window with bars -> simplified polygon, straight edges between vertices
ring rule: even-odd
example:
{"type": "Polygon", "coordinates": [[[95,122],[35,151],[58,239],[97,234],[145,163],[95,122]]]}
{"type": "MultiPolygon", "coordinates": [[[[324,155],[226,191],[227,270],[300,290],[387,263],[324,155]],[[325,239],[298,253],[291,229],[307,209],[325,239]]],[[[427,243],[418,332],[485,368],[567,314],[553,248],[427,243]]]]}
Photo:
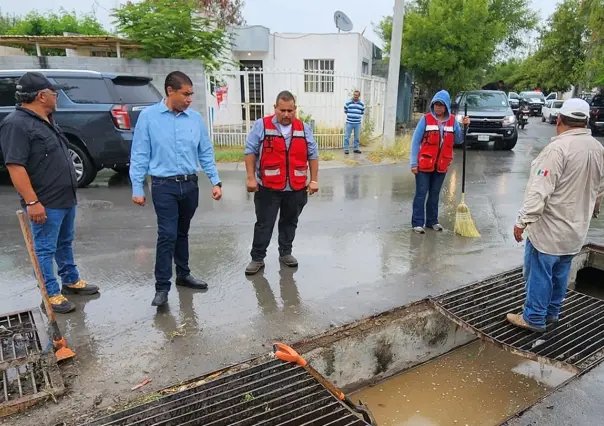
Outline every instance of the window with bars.
{"type": "Polygon", "coordinates": [[[334,60],[316,59],[304,59],[304,88],[305,92],[318,93],[334,93],[334,60]]]}

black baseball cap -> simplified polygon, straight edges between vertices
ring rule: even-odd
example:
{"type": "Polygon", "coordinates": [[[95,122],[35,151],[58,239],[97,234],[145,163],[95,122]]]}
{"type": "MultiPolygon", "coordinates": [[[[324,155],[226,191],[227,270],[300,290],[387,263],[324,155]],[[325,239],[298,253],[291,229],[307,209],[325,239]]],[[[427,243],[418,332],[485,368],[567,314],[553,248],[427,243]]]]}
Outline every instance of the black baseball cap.
{"type": "Polygon", "coordinates": [[[46,89],[57,90],[62,89],[66,87],[65,85],[60,85],[51,83],[46,76],[38,72],[27,72],[21,76],[17,83],[16,87],[17,91],[25,93],[35,93],[46,89]]]}

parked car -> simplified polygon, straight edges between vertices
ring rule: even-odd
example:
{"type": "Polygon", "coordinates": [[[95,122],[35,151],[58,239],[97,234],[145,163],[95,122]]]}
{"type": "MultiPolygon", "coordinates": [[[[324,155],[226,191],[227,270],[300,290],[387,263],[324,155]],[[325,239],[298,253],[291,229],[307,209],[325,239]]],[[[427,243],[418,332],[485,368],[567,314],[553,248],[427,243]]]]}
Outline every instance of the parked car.
{"type": "Polygon", "coordinates": [[[542,113],[542,109],[545,103],[545,97],[542,92],[530,91],[520,92],[519,96],[527,102],[531,111],[531,115],[536,116],[540,116],[542,113]]]}
{"type": "Polygon", "coordinates": [[[590,115],[589,124],[593,134],[595,135],[604,131],[604,94],[593,95],[593,98],[591,99],[590,108],[590,115]]]}
{"type": "Polygon", "coordinates": [[[551,124],[555,124],[558,116],[559,115],[559,111],[563,104],[565,100],[547,100],[542,110],[542,122],[548,121],[551,124]]]}
{"type": "Polygon", "coordinates": [[[468,146],[484,144],[494,141],[494,148],[498,150],[510,150],[514,148],[518,139],[517,119],[509,104],[507,95],[502,91],[480,90],[475,90],[458,93],[452,105],[452,111],[461,122],[466,104],[468,108],[468,116],[472,119],[468,129],[467,138],[468,146]]]}
{"type": "Polygon", "coordinates": [[[516,116],[518,115],[518,111],[520,106],[520,96],[515,92],[509,92],[508,95],[508,100],[511,108],[516,116]]]}
{"type": "MultiPolygon", "coordinates": [[[[69,141],[69,150],[76,169],[79,187],[85,187],[94,180],[99,170],[109,168],[122,172],[128,170],[133,130],[141,110],[147,106],[156,103],[162,99],[160,92],[153,86],[150,77],[80,70],[0,70],[0,121],[15,109],[15,98],[16,84],[21,75],[28,71],[37,71],[42,73],[53,82],[67,86],[67,89],[59,90],[57,98],[57,110],[53,116],[56,122],[61,128],[69,141]]],[[[0,152],[0,166],[5,164],[0,152]]]]}

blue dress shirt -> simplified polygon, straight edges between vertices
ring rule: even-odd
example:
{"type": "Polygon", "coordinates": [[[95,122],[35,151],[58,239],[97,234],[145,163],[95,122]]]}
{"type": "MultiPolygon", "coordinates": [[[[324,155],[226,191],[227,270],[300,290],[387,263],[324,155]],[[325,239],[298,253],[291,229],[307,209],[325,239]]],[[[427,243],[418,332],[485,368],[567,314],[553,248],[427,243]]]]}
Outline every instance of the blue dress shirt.
{"type": "MultiPolygon", "coordinates": [[[[264,126],[263,119],[258,119],[253,125],[251,130],[246,139],[244,154],[252,154],[256,155],[256,177],[259,184],[262,185],[262,181],[259,177],[259,169],[261,145],[264,138],[264,126]]],[[[304,122],[304,130],[307,143],[307,150],[308,160],[319,159],[319,152],[318,145],[313,135],[311,128],[304,122]]],[[[288,149],[291,142],[291,131],[285,138],[286,145],[288,149]]],[[[278,130],[280,127],[274,115],[272,121],[276,126],[278,130]]],[[[291,191],[289,180],[284,191],[291,191]]]]}
{"type": "Polygon", "coordinates": [[[144,175],[160,177],[167,177],[181,175],[197,174],[200,170],[199,163],[213,186],[218,184],[220,179],[216,166],[213,146],[201,114],[190,108],[180,113],[176,114],[169,110],[163,100],[158,103],[145,108],[140,114],[135,127],[131,149],[130,164],[130,174],[133,196],[144,197],[144,175]]]}

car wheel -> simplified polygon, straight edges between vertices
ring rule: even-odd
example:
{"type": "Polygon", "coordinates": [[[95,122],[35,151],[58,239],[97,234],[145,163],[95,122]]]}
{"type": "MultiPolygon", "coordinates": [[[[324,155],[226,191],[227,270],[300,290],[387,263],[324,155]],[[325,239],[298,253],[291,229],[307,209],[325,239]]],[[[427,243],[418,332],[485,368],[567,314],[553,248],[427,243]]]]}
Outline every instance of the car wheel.
{"type": "Polygon", "coordinates": [[[75,169],[78,182],[78,187],[82,188],[87,186],[96,178],[97,170],[89,156],[80,146],[70,141],[69,146],[69,153],[75,169]]]}
{"type": "Polygon", "coordinates": [[[546,119],[542,113],[541,117],[541,121],[544,122],[546,121],[546,119]]]}

